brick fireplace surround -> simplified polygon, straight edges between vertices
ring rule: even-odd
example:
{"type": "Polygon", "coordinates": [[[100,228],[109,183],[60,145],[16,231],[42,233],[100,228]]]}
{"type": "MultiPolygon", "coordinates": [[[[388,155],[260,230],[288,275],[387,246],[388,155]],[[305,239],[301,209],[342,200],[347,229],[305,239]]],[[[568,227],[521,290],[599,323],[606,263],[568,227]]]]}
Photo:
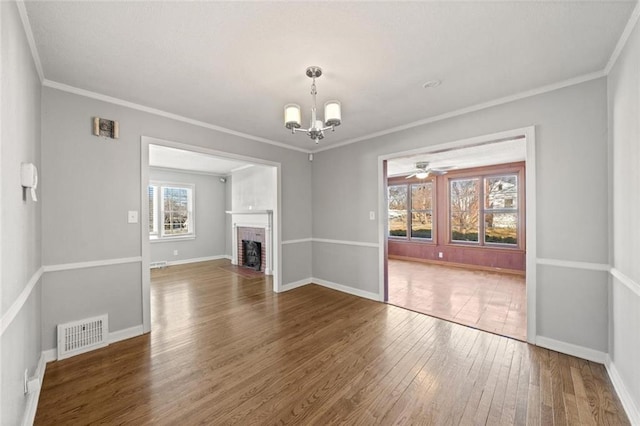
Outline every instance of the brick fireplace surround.
{"type": "Polygon", "coordinates": [[[248,211],[227,211],[226,213],[231,215],[232,219],[232,264],[242,266],[243,262],[243,254],[242,239],[247,240],[260,242],[262,251],[261,258],[261,270],[266,275],[273,275],[273,210],[250,210],[248,211]]]}
{"type": "Polygon", "coordinates": [[[265,231],[265,228],[247,227],[239,226],[241,227],[236,227],[237,231],[237,242],[238,260],[237,264],[240,266],[244,265],[245,261],[243,244],[243,240],[260,242],[262,247],[261,254],[261,266],[260,271],[265,272],[266,262],[265,231]]]}

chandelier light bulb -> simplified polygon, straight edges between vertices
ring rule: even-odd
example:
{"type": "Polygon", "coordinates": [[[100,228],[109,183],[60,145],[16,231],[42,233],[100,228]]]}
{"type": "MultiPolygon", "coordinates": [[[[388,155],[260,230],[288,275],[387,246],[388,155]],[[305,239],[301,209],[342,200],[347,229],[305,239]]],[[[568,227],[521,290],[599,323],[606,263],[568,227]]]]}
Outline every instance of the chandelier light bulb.
{"type": "Polygon", "coordinates": [[[328,126],[339,126],[341,123],[341,103],[336,100],[332,100],[325,103],[324,114],[325,124],[328,126]]]}
{"type": "Polygon", "coordinates": [[[300,106],[296,104],[287,104],[284,108],[284,117],[285,127],[289,129],[298,128],[301,126],[301,113],[300,106]]]}

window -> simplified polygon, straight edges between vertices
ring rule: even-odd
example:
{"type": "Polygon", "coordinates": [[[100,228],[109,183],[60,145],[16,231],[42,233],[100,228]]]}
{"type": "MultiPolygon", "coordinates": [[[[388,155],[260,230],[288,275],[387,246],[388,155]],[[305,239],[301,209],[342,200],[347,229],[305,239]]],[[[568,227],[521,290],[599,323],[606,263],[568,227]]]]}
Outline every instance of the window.
{"type": "Polygon", "coordinates": [[[414,183],[393,184],[388,186],[388,201],[389,237],[399,237],[411,239],[420,239],[431,240],[433,227],[433,181],[414,183]]]}
{"type": "Polygon", "coordinates": [[[408,203],[407,184],[402,185],[390,185],[388,188],[388,206],[389,228],[389,236],[396,237],[407,237],[407,211],[408,203]]]}
{"type": "Polygon", "coordinates": [[[478,221],[479,213],[479,207],[478,203],[479,197],[479,178],[471,179],[450,180],[450,217],[451,241],[467,241],[478,242],[479,225],[478,221]]]}
{"type": "Polygon", "coordinates": [[[507,175],[487,178],[484,179],[485,183],[484,230],[484,240],[486,243],[517,244],[518,224],[518,200],[517,175],[507,175]]]}
{"type": "Polygon", "coordinates": [[[514,174],[496,176],[478,177],[450,180],[450,236],[452,242],[473,242],[481,245],[490,244],[502,244],[514,246],[518,244],[518,176],[514,174]]]}
{"type": "Polygon", "coordinates": [[[194,185],[156,183],[156,181],[149,186],[149,226],[151,239],[157,239],[187,237],[194,237],[193,193],[194,189],[194,185]]]}
{"type": "Polygon", "coordinates": [[[415,238],[432,239],[432,220],[433,182],[425,182],[423,183],[411,184],[411,238],[415,238]]]}

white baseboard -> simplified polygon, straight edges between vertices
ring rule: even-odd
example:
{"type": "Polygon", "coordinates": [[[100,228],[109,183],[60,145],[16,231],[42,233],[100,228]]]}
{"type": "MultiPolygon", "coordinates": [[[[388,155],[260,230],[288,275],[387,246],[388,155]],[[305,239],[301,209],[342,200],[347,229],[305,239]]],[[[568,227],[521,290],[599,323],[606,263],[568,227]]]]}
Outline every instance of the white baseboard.
{"type": "Polygon", "coordinates": [[[307,285],[311,283],[313,279],[311,278],[304,278],[306,279],[299,280],[291,283],[283,284],[281,287],[281,292],[289,291],[290,290],[303,286],[307,285]]]}
{"type": "Polygon", "coordinates": [[[353,295],[369,299],[376,301],[381,301],[377,293],[370,292],[358,289],[348,286],[332,282],[317,278],[311,278],[312,282],[313,283],[332,289],[336,290],[353,295]]]}
{"type": "Polygon", "coordinates": [[[42,354],[44,358],[45,363],[47,363],[52,362],[57,360],[57,349],[55,346],[54,348],[47,350],[43,351],[42,354]]]}
{"type": "Polygon", "coordinates": [[[167,265],[169,266],[185,264],[201,262],[214,260],[225,259],[230,259],[230,257],[226,255],[216,255],[214,256],[203,257],[197,258],[186,259],[171,261],[167,261],[167,265]]]}
{"type": "Polygon", "coordinates": [[[39,385],[36,391],[28,395],[22,425],[25,426],[32,426],[34,422],[38,404],[39,400],[40,393],[44,378],[46,367],[46,359],[45,352],[42,352],[34,375],[39,381],[39,385]]]}
{"type": "Polygon", "coordinates": [[[607,355],[606,358],[605,366],[617,394],[620,399],[629,420],[632,425],[640,425],[640,409],[629,392],[616,367],[609,355],[607,355]]]}
{"type": "Polygon", "coordinates": [[[542,336],[536,336],[536,345],[552,350],[574,356],[598,363],[604,364],[606,360],[607,354],[603,352],[577,345],[556,340],[542,336]]]}
{"type": "Polygon", "coordinates": [[[143,325],[139,325],[133,327],[109,333],[108,342],[109,344],[139,336],[143,334],[143,325]]]}

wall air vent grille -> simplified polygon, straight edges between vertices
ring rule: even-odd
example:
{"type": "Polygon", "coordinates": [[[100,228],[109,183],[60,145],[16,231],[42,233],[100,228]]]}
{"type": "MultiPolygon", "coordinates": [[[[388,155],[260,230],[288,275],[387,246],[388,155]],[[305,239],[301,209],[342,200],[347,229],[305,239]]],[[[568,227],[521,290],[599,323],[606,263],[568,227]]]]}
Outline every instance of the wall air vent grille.
{"type": "Polygon", "coordinates": [[[108,314],[100,316],[58,325],[57,328],[57,338],[58,360],[63,359],[99,348],[104,347],[108,345],[108,314]]]}

